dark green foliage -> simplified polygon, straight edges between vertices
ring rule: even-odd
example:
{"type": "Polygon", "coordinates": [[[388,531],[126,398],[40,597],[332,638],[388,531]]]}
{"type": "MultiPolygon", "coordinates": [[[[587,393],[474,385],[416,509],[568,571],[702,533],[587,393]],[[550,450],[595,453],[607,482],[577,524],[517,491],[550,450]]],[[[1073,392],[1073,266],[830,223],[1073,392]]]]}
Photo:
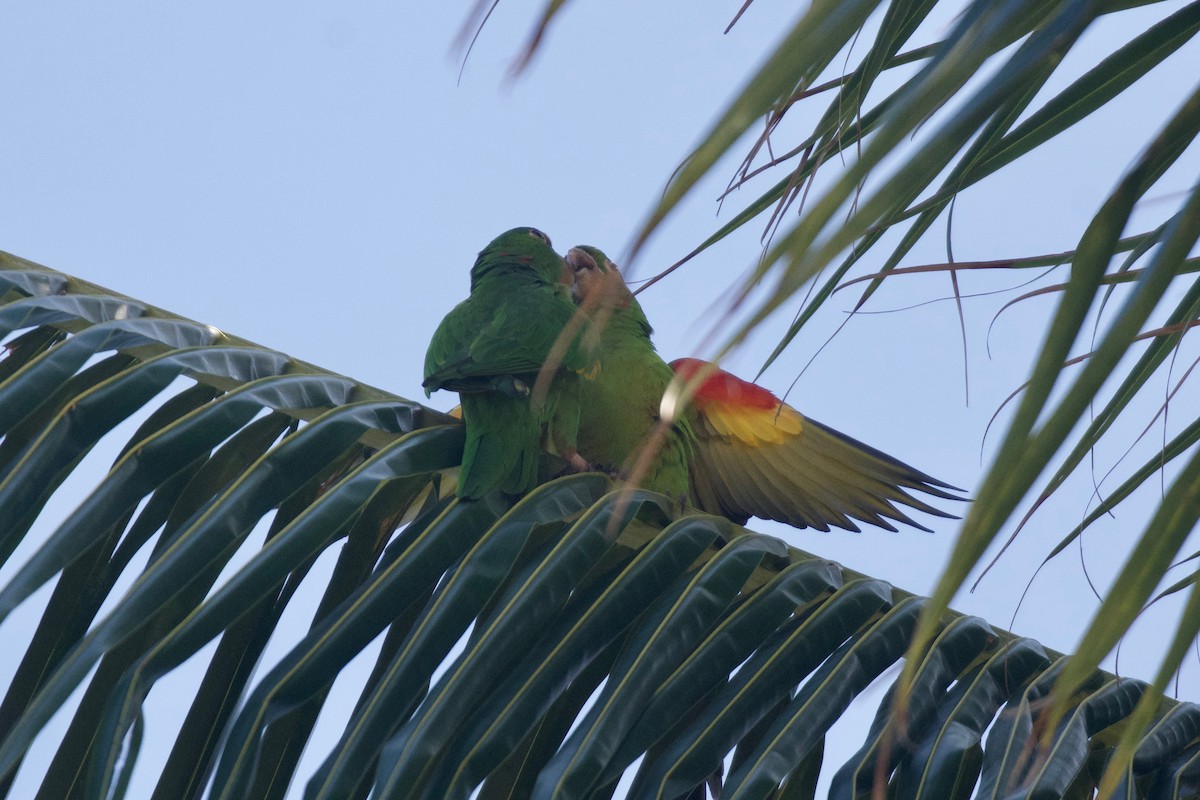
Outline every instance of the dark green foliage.
{"type": "MultiPolygon", "coordinates": [[[[103,359],[105,379],[38,367],[80,336],[38,335],[26,368],[11,371],[9,381],[35,373],[43,401],[13,419],[12,470],[0,489],[0,507],[22,488],[26,464],[55,476],[119,420],[137,412],[162,374],[191,376],[197,382],[152,408],[108,474],[0,591],[0,608],[15,613],[47,581],[56,587],[1,709],[0,771],[10,780],[30,745],[77,687],[86,687],[40,788],[40,797],[97,796],[135,786],[147,721],[143,708],[156,682],[218,638],[165,764],[154,797],[192,796],[210,781],[212,797],[277,797],[299,785],[312,797],[468,797],[479,785],[485,797],[612,797],[629,765],[642,758],[630,788],[633,797],[676,797],[718,780],[727,757],[726,797],[811,797],[824,758],[824,733],[863,688],[902,657],[922,602],[714,517],[682,512],[664,496],[612,489],[605,475],[581,474],[544,484],[517,503],[444,498],[445,476],[462,457],[462,427],[408,402],[309,369],[245,343],[214,341],[200,347],[175,337],[179,324],[145,327],[165,334],[154,348],[103,359]],[[339,741],[309,741],[331,685],[351,659],[382,635],[384,643],[339,741]],[[307,633],[277,627],[317,557],[331,547],[340,554],[307,633]],[[100,617],[96,613],[138,551],[150,552],[121,599],[100,617]],[[284,656],[253,671],[272,635],[291,642],[284,656]],[[107,399],[102,412],[64,419],[100,390],[107,399]],[[320,755],[319,767],[300,758],[306,747],[320,755]],[[239,569],[217,578],[243,549],[239,569]],[[261,542],[251,534],[270,518],[261,542]]],[[[980,619],[950,619],[920,668],[901,737],[890,691],[863,746],[833,781],[836,796],[862,797],[880,775],[900,797],[958,797],[976,786],[1035,784],[1047,796],[1071,797],[1093,783],[1112,742],[1100,737],[1130,715],[1144,686],[1095,676],[1033,770],[1021,754],[1032,732],[1032,707],[1059,675],[1036,644],[995,634],[980,619]]],[[[1187,791],[1197,712],[1185,704],[1170,706],[1138,749],[1130,781],[1187,791]]],[[[120,339],[83,337],[99,346],[119,346],[120,339]]],[[[51,479],[35,490],[46,497],[57,487],[51,479]]]]}

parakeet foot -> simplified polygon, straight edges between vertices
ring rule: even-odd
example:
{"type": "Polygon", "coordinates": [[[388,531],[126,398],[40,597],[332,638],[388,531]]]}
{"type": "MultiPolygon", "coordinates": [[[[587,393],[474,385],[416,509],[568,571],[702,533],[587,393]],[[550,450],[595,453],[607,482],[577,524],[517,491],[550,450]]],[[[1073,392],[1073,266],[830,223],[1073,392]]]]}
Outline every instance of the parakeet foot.
{"type": "Polygon", "coordinates": [[[594,467],[575,450],[569,450],[563,454],[563,459],[566,461],[572,472],[587,472],[594,471],[594,467]]]}

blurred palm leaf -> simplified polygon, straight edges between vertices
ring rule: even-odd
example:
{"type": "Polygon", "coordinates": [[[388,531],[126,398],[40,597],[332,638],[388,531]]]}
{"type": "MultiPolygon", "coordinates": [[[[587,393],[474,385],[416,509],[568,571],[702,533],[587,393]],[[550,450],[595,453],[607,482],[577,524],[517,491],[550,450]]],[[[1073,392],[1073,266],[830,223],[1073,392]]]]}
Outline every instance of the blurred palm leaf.
{"type": "MultiPolygon", "coordinates": [[[[0,590],[0,616],[42,614],[0,708],[0,771],[8,789],[31,747],[54,751],[38,797],[124,797],[137,768],[157,780],[153,797],[281,797],[290,789],[310,797],[583,797],[611,796],[624,775],[633,797],[684,797],[726,765],[724,797],[811,797],[824,758],[823,737],[867,685],[901,661],[926,601],[710,516],[678,512],[665,498],[642,492],[614,492],[606,476],[585,473],[549,481],[511,508],[497,500],[460,503],[446,495],[462,451],[461,427],[437,412],[14,257],[0,254],[0,320],[9,336],[3,383],[0,501],[6,556],[28,543],[31,554],[0,590]],[[336,742],[311,739],[332,683],[376,640],[382,640],[336,742]],[[157,684],[190,660],[205,667],[192,687],[186,716],[163,723],[145,705],[157,684]],[[86,453],[134,420],[137,425],[107,474],[87,476],[86,453]],[[322,596],[307,631],[279,626],[288,605],[315,592],[322,596]],[[176,736],[163,764],[139,761],[147,727],[176,736]],[[62,482],[76,472],[94,485],[74,510],[59,512],[62,482]],[[332,574],[314,583],[309,570],[324,552],[337,554],[332,574]],[[30,540],[38,516],[61,519],[41,541],[30,540]],[[34,595],[47,583],[55,586],[43,608],[34,595]],[[282,656],[266,656],[269,640],[283,641],[282,656]],[[65,709],[71,716],[64,730],[52,722],[65,709]],[[320,762],[301,760],[309,744],[320,762]]],[[[900,797],[965,797],[978,783],[994,795],[1072,797],[1092,785],[1146,685],[1089,671],[1052,736],[1035,738],[1032,714],[1062,673],[1062,660],[1034,642],[994,630],[984,620],[942,613],[933,643],[911,667],[912,689],[901,717],[889,691],[859,752],[835,768],[834,797],[865,797],[881,779],[900,797]]],[[[1200,729],[1200,708],[1154,699],[1154,729],[1136,740],[1136,759],[1122,772],[1126,797],[1153,784],[1162,797],[1188,797],[1196,782],[1192,743],[1200,729]]]]}
{"type": "MultiPolygon", "coordinates": [[[[861,308],[882,281],[903,271],[900,264],[960,194],[1052,139],[1087,147],[1072,126],[1137,86],[1140,79],[1195,40],[1200,28],[1200,4],[1121,0],[1081,0],[937,3],[930,0],[813,0],[702,137],[632,239],[634,251],[731,153],[748,151],[729,188],[770,177],[774,183],[672,269],[753,220],[763,224],[766,252],[734,289],[751,313],[725,339],[731,348],[812,280],[820,281],[794,309],[794,321],[765,362],[771,364],[866,257],[876,260],[855,309],[861,308]],[[1116,45],[1079,44],[1098,20],[1109,15],[1134,20],[1116,45]],[[827,96],[808,135],[784,142],[781,121],[799,107],[817,103],[827,96]],[[1064,74],[1068,55],[1086,63],[1064,74]],[[766,296],[750,292],[765,282],[766,296]],[[765,133],[749,134],[765,120],[765,133]]],[[[1200,133],[1200,84],[1190,81],[1146,103],[1156,127],[1150,139],[1130,146],[1128,166],[1110,194],[1096,199],[1097,211],[1074,248],[1052,259],[1029,254],[996,253],[992,268],[1069,264],[1044,341],[946,568],[917,627],[907,669],[915,669],[949,602],[1005,527],[1011,528],[1041,473],[1053,467],[1034,504],[1034,510],[1076,471],[1139,394],[1143,396],[1200,315],[1200,288],[1193,255],[1200,232],[1200,199],[1193,161],[1180,163],[1200,133]],[[1173,169],[1193,183],[1168,204],[1148,205],[1173,169]],[[1086,360],[1070,371],[1071,352],[1097,326],[1086,360]],[[1134,211],[1159,218],[1139,231],[1132,221],[1134,211]],[[1144,339],[1152,343],[1127,367],[1122,360],[1144,339]],[[1119,388],[1102,394],[1103,384],[1115,374],[1119,388]],[[1174,309],[1156,310],[1170,296],[1174,309]]],[[[1141,612],[1200,519],[1200,460],[1182,458],[1196,443],[1195,425],[1188,425],[1154,458],[1128,475],[1081,527],[1067,534],[1055,552],[1170,462],[1173,484],[1088,629],[1079,654],[1063,667],[1061,690],[1052,697],[1051,729],[1067,714],[1066,704],[1141,612]]],[[[1155,699],[1176,672],[1195,626],[1182,614],[1174,646],[1153,683],[1155,699]]],[[[535,25],[534,46],[567,3],[551,2],[535,25]]],[[[944,264],[956,299],[960,266],[944,264]]],[[[1137,715],[1145,723],[1153,699],[1137,715]]],[[[1122,759],[1133,756],[1128,738],[1122,759]]]]}

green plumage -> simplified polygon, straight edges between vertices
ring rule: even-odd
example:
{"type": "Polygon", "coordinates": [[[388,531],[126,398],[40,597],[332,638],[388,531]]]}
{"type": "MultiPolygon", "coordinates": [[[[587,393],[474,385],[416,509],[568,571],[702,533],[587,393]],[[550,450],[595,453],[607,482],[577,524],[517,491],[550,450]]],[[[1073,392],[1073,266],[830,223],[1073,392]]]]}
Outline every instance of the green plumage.
{"type": "Polygon", "coordinates": [[[461,497],[476,498],[497,487],[509,494],[522,494],[536,485],[538,458],[542,449],[562,455],[573,455],[578,424],[578,388],[581,373],[591,368],[591,360],[575,335],[564,351],[544,398],[533,398],[539,372],[576,310],[565,282],[564,260],[553,250],[547,236],[534,228],[513,228],[495,239],[480,253],[471,271],[471,294],[442,320],[427,350],[423,385],[428,393],[442,388],[459,392],[466,429],[466,441],[457,494],[461,497]]]}
{"type": "Polygon", "coordinates": [[[578,448],[581,455],[598,467],[637,479],[638,485],[681,501],[689,497],[688,464],[695,438],[689,420],[681,419],[673,425],[659,425],[659,410],[664,392],[673,377],[673,370],[656,351],[651,339],[652,329],[636,299],[604,253],[593,247],[582,246],[572,249],[566,258],[575,273],[575,293],[600,333],[601,368],[596,379],[582,383],[578,448]]]}
{"type": "Polygon", "coordinates": [[[945,499],[957,499],[949,486],[883,453],[801,415],[766,390],[692,358],[669,364],[657,354],[650,338],[653,329],[613,263],[598,249],[581,245],[568,252],[567,261],[575,274],[574,293],[599,333],[602,367],[597,380],[583,383],[578,448],[581,457],[636,484],[740,523],[752,516],[780,520],[796,526],[829,530],[830,525],[858,531],[854,519],[894,530],[889,519],[920,527],[899,508],[904,506],[937,516],[951,516],[908,493],[912,490],[945,499]],[[660,421],[662,398],[678,371],[685,381],[701,366],[711,369],[688,405],[669,426],[660,421]]]}

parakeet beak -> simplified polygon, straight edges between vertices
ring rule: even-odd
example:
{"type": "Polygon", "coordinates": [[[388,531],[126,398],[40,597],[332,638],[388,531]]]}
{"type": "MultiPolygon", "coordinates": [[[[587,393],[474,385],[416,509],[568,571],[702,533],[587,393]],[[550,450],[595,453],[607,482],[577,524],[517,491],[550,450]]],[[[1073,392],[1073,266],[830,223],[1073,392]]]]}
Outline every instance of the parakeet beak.
{"type": "Polygon", "coordinates": [[[567,254],[564,261],[568,276],[565,282],[572,285],[572,296],[577,303],[581,301],[587,296],[591,278],[587,276],[594,275],[599,266],[590,254],[578,247],[573,247],[567,254]]]}
{"type": "Polygon", "coordinates": [[[598,268],[596,261],[585,251],[577,247],[573,247],[568,253],[565,260],[572,272],[576,273],[584,269],[593,270],[598,268]]]}

